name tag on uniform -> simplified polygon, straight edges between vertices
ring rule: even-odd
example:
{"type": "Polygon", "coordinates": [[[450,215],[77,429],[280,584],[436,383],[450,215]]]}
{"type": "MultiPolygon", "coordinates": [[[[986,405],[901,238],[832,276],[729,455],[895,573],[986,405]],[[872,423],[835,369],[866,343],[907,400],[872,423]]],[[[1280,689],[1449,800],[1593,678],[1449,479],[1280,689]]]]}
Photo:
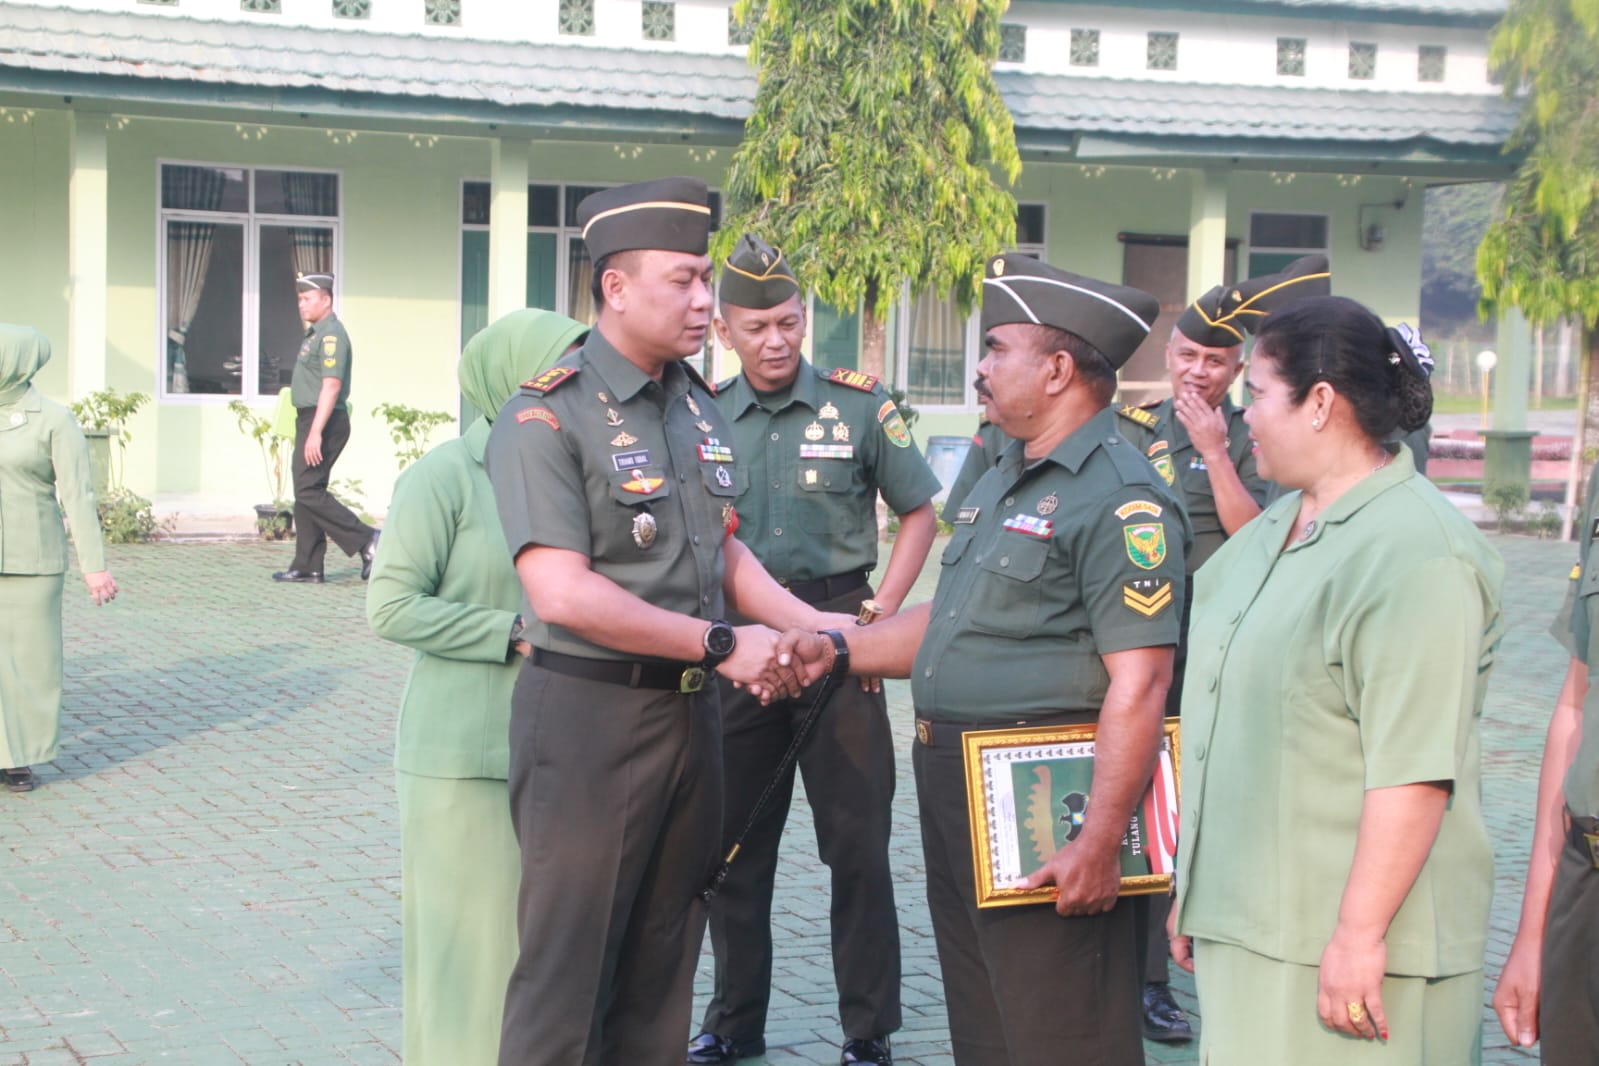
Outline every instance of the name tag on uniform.
{"type": "Polygon", "coordinates": [[[614,469],[618,471],[622,471],[650,465],[650,453],[647,449],[634,451],[615,453],[612,457],[614,469]]]}
{"type": "Polygon", "coordinates": [[[1006,520],[1003,524],[1003,529],[1018,532],[1041,538],[1048,538],[1052,536],[1053,528],[1051,520],[1032,515],[1020,514],[1006,520]]]}
{"type": "Polygon", "coordinates": [[[958,509],[956,516],[951,524],[955,525],[962,524],[971,524],[975,522],[981,509],[977,507],[962,507],[958,509]]]}
{"type": "Polygon", "coordinates": [[[849,444],[801,444],[799,454],[801,459],[831,458],[838,459],[851,459],[854,455],[854,446],[849,444]]]}

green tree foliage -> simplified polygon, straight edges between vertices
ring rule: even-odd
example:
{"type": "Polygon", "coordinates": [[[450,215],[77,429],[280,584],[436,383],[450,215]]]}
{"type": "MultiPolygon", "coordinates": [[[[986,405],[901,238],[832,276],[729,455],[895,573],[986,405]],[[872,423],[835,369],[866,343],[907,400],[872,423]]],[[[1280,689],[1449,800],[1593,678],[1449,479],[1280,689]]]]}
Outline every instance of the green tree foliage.
{"type": "Polygon", "coordinates": [[[996,172],[1012,183],[1020,170],[1011,118],[992,77],[1006,0],[739,0],[735,16],[754,27],[749,58],[759,68],[756,101],[725,183],[732,214],[719,233],[716,253],[725,254],[740,233],[754,230],[785,252],[804,286],[833,307],[864,310],[863,370],[883,374],[886,316],[907,283],[913,295],[929,289],[969,308],[979,293],[984,262],[1014,241],[1015,199],[996,180],[996,172]]]}
{"type": "Polygon", "coordinates": [[[1422,254],[1422,304],[1424,324],[1429,337],[1435,340],[1463,334],[1490,336],[1477,314],[1481,290],[1476,271],[1476,251],[1492,219],[1496,216],[1504,185],[1497,183],[1472,183],[1443,186],[1427,189],[1422,254]]]}
{"type": "MultiPolygon", "coordinates": [[[[1593,352],[1599,309],[1599,0],[1513,0],[1495,32],[1490,49],[1490,62],[1503,76],[1507,93],[1522,93],[1522,112],[1508,147],[1527,155],[1507,188],[1502,210],[1479,247],[1477,263],[1485,314],[1516,306],[1536,325],[1570,314],[1582,323],[1588,350],[1585,360],[1589,376],[1599,369],[1593,352]]],[[[1588,380],[1583,444],[1590,448],[1599,419],[1599,388],[1588,380]]]]}

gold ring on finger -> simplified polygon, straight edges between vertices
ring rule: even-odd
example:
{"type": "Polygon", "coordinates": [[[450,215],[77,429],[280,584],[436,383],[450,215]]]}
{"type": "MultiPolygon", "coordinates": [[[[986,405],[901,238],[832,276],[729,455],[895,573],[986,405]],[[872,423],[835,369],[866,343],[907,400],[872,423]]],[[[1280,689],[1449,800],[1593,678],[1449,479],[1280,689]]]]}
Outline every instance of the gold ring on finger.
{"type": "Polygon", "coordinates": [[[1351,1001],[1346,1006],[1348,1017],[1351,1023],[1358,1025],[1366,1018],[1366,1010],[1362,1002],[1351,1001]]]}

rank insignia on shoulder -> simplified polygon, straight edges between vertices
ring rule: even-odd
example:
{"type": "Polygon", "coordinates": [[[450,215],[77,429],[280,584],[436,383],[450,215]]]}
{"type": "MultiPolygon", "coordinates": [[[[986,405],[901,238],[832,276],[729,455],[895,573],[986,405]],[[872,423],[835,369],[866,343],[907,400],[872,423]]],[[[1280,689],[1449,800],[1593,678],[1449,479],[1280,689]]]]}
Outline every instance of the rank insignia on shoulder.
{"type": "Polygon", "coordinates": [[[873,391],[878,384],[878,380],[875,376],[856,370],[841,367],[832,371],[828,378],[829,381],[862,391],[869,392],[873,391]]]}
{"type": "Polygon", "coordinates": [[[1131,405],[1122,405],[1117,412],[1120,416],[1144,427],[1152,429],[1159,424],[1159,418],[1150,411],[1131,405]]]}
{"type": "Polygon", "coordinates": [[[892,400],[886,400],[877,412],[877,418],[890,442],[900,448],[908,448],[911,443],[910,434],[901,414],[892,400]]]}
{"type": "Polygon", "coordinates": [[[1050,520],[1031,515],[1019,514],[1005,520],[1002,527],[1006,530],[1013,531],[1041,538],[1050,538],[1053,533],[1053,525],[1050,520]]]}
{"type": "Polygon", "coordinates": [[[964,524],[974,524],[980,512],[980,508],[973,506],[959,508],[956,516],[953,520],[951,524],[955,525],[964,524]]]}
{"type": "Polygon", "coordinates": [[[664,483],[664,479],[659,477],[650,477],[641,469],[635,469],[631,478],[623,482],[620,487],[625,491],[643,495],[655,492],[664,483]]]}
{"type": "Polygon", "coordinates": [[[1164,525],[1159,522],[1124,527],[1124,538],[1127,557],[1137,567],[1147,570],[1154,570],[1165,561],[1167,554],[1164,525]]]}
{"type": "Polygon", "coordinates": [[[578,369],[574,367],[559,366],[549,368],[535,377],[522,383],[522,387],[537,392],[548,394],[571,378],[577,375],[578,369]]]}
{"type": "Polygon", "coordinates": [[[1162,507],[1152,501],[1142,500],[1133,500],[1114,510],[1115,517],[1124,521],[1138,514],[1144,514],[1153,517],[1159,517],[1163,511],[1162,507]]]}
{"type": "Polygon", "coordinates": [[[1155,618],[1173,603],[1173,590],[1171,578],[1143,578],[1130,580],[1123,583],[1123,602],[1126,607],[1143,617],[1155,618]]]}
{"type": "Polygon", "coordinates": [[[548,408],[526,408],[517,412],[515,416],[518,424],[525,424],[531,421],[543,422],[555,430],[560,430],[560,423],[556,415],[548,408]]]}

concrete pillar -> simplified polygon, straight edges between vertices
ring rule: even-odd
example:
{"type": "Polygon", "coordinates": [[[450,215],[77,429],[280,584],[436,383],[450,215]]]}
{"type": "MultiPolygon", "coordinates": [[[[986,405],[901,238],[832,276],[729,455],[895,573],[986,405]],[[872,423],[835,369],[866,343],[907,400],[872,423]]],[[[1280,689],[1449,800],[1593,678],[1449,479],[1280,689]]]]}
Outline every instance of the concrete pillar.
{"type": "Polygon", "coordinates": [[[74,110],[69,114],[70,134],[68,192],[69,313],[67,347],[69,367],[69,387],[72,398],[79,399],[106,386],[108,185],[107,172],[107,115],[74,110]]]}
{"type": "Polygon", "coordinates": [[[1497,364],[1493,374],[1491,403],[1492,427],[1497,430],[1523,430],[1527,428],[1528,397],[1531,386],[1532,334],[1530,325],[1520,310],[1510,309],[1500,317],[1496,325],[1496,346],[1497,364]]]}
{"type": "Polygon", "coordinates": [[[1185,302],[1225,281],[1227,202],[1226,175],[1219,170],[1193,171],[1185,302]]]}
{"type": "Polygon", "coordinates": [[[491,145],[491,203],[489,237],[488,321],[492,322],[508,312],[526,307],[527,275],[527,232],[530,141],[521,139],[496,138],[491,145]]]}

